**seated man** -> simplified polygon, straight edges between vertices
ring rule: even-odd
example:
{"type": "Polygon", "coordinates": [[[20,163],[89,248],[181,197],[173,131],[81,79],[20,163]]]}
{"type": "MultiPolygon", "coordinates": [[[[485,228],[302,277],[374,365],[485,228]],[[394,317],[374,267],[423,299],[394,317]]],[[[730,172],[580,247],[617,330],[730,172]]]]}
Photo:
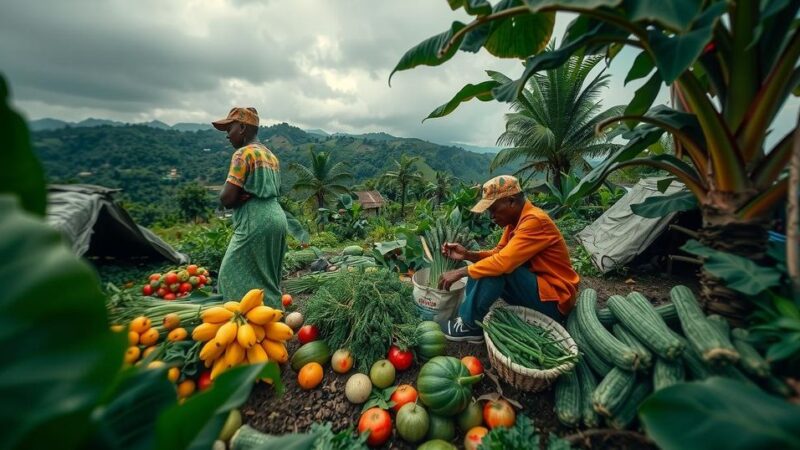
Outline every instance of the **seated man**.
{"type": "Polygon", "coordinates": [[[440,323],[448,339],[455,341],[479,342],[483,340],[482,330],[474,323],[483,319],[494,302],[501,297],[508,303],[533,309],[561,322],[574,306],[580,276],[572,268],[567,246],[562,235],[551,218],[541,209],[534,206],[525,199],[517,179],[511,176],[499,176],[483,184],[482,199],[472,208],[472,212],[481,213],[488,209],[492,219],[498,226],[505,227],[502,237],[494,250],[473,252],[456,243],[447,243],[442,246],[442,253],[451,259],[473,261],[472,265],[442,274],[439,284],[440,289],[448,290],[455,281],[468,276],[465,298],[459,309],[459,317],[440,323]]]}

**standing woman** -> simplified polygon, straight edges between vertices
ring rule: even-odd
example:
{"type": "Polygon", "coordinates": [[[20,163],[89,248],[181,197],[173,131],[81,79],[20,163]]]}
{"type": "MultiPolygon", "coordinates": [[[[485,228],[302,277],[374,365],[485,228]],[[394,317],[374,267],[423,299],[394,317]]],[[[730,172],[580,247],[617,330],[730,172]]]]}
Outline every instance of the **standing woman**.
{"type": "Polygon", "coordinates": [[[226,118],[211,123],[216,129],[227,132],[227,139],[236,150],[232,157],[228,175],[220,196],[220,201],[224,208],[233,208],[233,224],[234,232],[222,261],[218,278],[220,292],[225,300],[239,300],[251,289],[264,288],[264,301],[271,306],[279,307],[281,294],[279,287],[283,257],[286,250],[287,220],[284,212],[278,202],[280,183],[279,162],[272,152],[257,139],[259,117],[255,108],[234,107],[226,118]]]}

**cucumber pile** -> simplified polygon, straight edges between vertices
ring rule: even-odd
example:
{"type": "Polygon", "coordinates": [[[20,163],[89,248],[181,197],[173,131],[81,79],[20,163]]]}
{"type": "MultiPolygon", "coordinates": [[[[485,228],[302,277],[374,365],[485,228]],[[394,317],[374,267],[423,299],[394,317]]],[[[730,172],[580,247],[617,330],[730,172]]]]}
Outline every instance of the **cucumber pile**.
{"type": "Polygon", "coordinates": [[[581,292],[575,309],[568,318],[567,330],[578,345],[580,357],[573,376],[560,376],[555,390],[557,418],[567,426],[598,427],[602,419],[612,428],[625,429],[634,425],[639,404],[652,392],[685,381],[701,379],[711,376],[723,376],[758,385],[783,396],[789,388],[771,374],[769,364],[748,341],[746,330],[729,328],[725,320],[717,316],[706,316],[689,288],[678,285],[670,291],[671,303],[654,307],[644,295],[635,292],[626,296],[614,295],[608,298],[606,308],[597,309],[597,293],[590,288],[581,292]]]}

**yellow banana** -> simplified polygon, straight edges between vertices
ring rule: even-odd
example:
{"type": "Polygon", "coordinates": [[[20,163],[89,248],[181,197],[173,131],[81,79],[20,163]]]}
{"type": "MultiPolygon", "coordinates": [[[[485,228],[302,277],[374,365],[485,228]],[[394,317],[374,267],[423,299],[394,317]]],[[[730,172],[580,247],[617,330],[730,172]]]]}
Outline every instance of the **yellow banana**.
{"type": "Polygon", "coordinates": [[[228,310],[235,313],[240,311],[240,303],[235,301],[229,301],[224,303],[223,307],[228,310]]]}
{"type": "Polygon", "coordinates": [[[247,320],[255,324],[260,325],[264,325],[270,322],[274,322],[279,312],[276,310],[267,306],[257,306],[250,310],[246,315],[247,320]]]}
{"type": "Polygon", "coordinates": [[[255,345],[250,348],[246,350],[246,354],[248,363],[253,364],[268,362],[269,358],[266,352],[261,345],[255,345]]]}
{"type": "Polygon", "coordinates": [[[258,306],[263,305],[263,300],[264,294],[263,289],[253,289],[246,293],[240,302],[240,312],[245,314],[255,307],[258,306]]]}
{"type": "Polygon", "coordinates": [[[239,364],[244,361],[245,355],[245,349],[236,342],[232,342],[226,349],[224,357],[226,366],[230,368],[235,366],[239,364]]]}
{"type": "Polygon", "coordinates": [[[293,336],[293,332],[291,328],[284,323],[280,322],[271,322],[264,326],[266,338],[270,339],[274,341],[285,341],[289,339],[293,336]]]}
{"type": "Polygon", "coordinates": [[[226,347],[236,339],[238,329],[238,325],[234,322],[228,322],[221,326],[216,335],[214,339],[219,347],[226,347]]]}
{"type": "Polygon", "coordinates": [[[193,329],[192,336],[193,340],[203,342],[211,340],[216,334],[222,324],[208,323],[202,323],[193,329]]]}
{"type": "Polygon", "coordinates": [[[210,375],[210,379],[213,380],[219,375],[227,369],[227,365],[226,365],[224,357],[220,357],[214,361],[210,375]]]}
{"type": "Polygon", "coordinates": [[[253,325],[248,324],[240,325],[237,332],[237,341],[243,348],[248,349],[256,344],[256,336],[253,325]]]}
{"type": "Polygon", "coordinates": [[[224,351],[225,347],[218,345],[215,339],[210,339],[201,349],[199,355],[200,359],[207,362],[215,359],[219,357],[224,351]]]}
{"type": "Polygon", "coordinates": [[[203,322],[210,323],[223,323],[228,321],[234,316],[234,312],[231,311],[223,307],[215,306],[217,307],[212,307],[205,310],[201,313],[201,318],[203,322]]]}
{"type": "Polygon", "coordinates": [[[270,359],[282,364],[288,361],[289,357],[284,344],[282,342],[278,342],[266,339],[261,342],[262,347],[265,351],[270,359]]]}
{"type": "Polygon", "coordinates": [[[257,326],[252,326],[253,329],[256,337],[256,342],[259,343],[265,338],[265,331],[263,327],[259,326],[255,325],[257,326]]]}

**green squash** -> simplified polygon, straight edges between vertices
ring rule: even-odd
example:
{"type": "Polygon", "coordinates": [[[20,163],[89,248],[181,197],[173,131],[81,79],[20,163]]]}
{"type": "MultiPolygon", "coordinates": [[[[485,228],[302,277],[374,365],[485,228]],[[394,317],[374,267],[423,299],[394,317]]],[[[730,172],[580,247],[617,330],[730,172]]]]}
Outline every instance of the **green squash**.
{"type": "Polygon", "coordinates": [[[433,439],[435,440],[430,440],[424,443],[417,448],[417,450],[457,450],[457,447],[448,442],[441,439],[433,439]]]}
{"type": "Polygon", "coordinates": [[[440,327],[436,322],[428,321],[422,321],[417,327],[416,331],[418,340],[417,355],[421,360],[426,361],[437,356],[444,355],[447,342],[445,336],[440,327]]]}
{"type": "Polygon", "coordinates": [[[455,438],[455,423],[451,418],[430,414],[430,424],[426,438],[432,440],[439,440],[450,441],[455,438]]]}
{"type": "Polygon", "coordinates": [[[458,415],[457,420],[459,428],[463,431],[466,432],[474,427],[482,425],[483,419],[483,412],[480,403],[476,401],[471,401],[467,407],[458,415]]]}
{"type": "Polygon", "coordinates": [[[342,255],[349,256],[363,256],[364,252],[363,248],[361,246],[355,245],[345,247],[342,251],[342,255]]]}
{"type": "Polygon", "coordinates": [[[425,438],[429,428],[429,416],[424,407],[415,403],[408,403],[401,407],[396,416],[396,428],[399,435],[405,440],[411,443],[419,442],[425,438]]]}
{"type": "Polygon", "coordinates": [[[324,367],[330,360],[331,356],[331,352],[329,346],[322,340],[317,340],[305,344],[300,347],[291,358],[291,366],[297,373],[302,367],[311,362],[316,362],[324,367]]]}
{"type": "Polygon", "coordinates": [[[446,356],[436,356],[422,366],[417,381],[417,387],[419,398],[423,404],[429,407],[431,413],[442,416],[451,417],[458,414],[468,406],[472,397],[472,390],[471,385],[481,380],[482,375],[472,376],[464,364],[457,358],[446,356]]]}

